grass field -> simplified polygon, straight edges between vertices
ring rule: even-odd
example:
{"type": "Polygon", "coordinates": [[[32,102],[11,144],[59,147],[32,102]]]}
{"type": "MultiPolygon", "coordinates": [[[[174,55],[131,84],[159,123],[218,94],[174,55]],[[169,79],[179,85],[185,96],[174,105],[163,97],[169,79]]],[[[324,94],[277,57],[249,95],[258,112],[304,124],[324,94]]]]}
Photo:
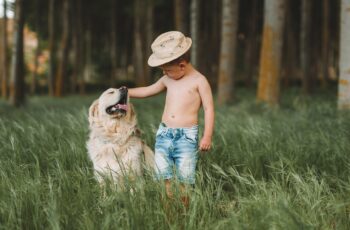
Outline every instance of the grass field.
{"type": "MultiPolygon", "coordinates": [[[[175,201],[169,210],[165,210],[161,197],[165,194],[163,185],[149,178],[130,184],[134,192],[116,191],[109,186],[104,196],[95,180],[85,146],[88,134],[87,111],[90,104],[98,95],[82,97],[74,96],[61,99],[55,99],[44,97],[33,97],[29,99],[26,107],[16,110],[0,100],[0,229],[269,229],[350,229],[350,114],[337,112],[334,95],[326,94],[315,95],[311,98],[302,98],[292,91],[285,93],[280,108],[269,109],[263,105],[256,104],[253,92],[239,91],[237,104],[216,109],[216,125],[213,150],[209,153],[201,155],[198,167],[197,181],[191,197],[191,206],[186,214],[179,203],[175,201]]],[[[152,146],[154,142],[155,131],[159,123],[163,106],[163,97],[157,97],[152,99],[133,100],[144,139],[152,146]]]]}

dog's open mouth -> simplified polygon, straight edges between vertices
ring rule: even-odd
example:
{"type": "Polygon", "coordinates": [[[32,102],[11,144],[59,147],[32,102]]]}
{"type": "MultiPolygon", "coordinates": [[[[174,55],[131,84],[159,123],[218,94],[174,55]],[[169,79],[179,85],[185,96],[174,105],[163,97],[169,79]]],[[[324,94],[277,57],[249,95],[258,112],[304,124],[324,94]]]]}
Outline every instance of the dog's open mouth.
{"type": "Polygon", "coordinates": [[[108,107],[107,106],[106,113],[110,115],[117,114],[121,114],[125,115],[127,112],[128,107],[127,102],[127,95],[123,95],[119,101],[115,104],[108,107]]]}

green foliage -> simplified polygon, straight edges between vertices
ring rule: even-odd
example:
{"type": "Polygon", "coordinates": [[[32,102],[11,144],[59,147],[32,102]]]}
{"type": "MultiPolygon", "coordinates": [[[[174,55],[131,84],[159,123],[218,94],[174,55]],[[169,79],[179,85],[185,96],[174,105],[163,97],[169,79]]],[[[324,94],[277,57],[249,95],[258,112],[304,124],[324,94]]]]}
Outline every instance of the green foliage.
{"type": "MultiPolygon", "coordinates": [[[[201,154],[198,170],[196,187],[192,191],[190,208],[186,213],[180,203],[176,199],[166,210],[164,202],[164,185],[154,181],[148,176],[143,180],[127,184],[124,191],[115,190],[114,186],[108,183],[103,193],[93,177],[92,166],[87,156],[85,144],[88,134],[87,111],[90,104],[98,95],[81,98],[76,96],[63,99],[54,99],[42,97],[34,97],[29,100],[27,107],[16,109],[7,106],[1,101],[0,136],[0,229],[162,229],[350,229],[350,183],[349,179],[350,159],[350,132],[350,114],[336,112],[333,98],[326,96],[315,96],[312,100],[296,98],[294,93],[288,95],[282,103],[281,107],[271,110],[255,102],[252,93],[243,91],[238,93],[240,101],[237,105],[216,108],[216,127],[213,150],[209,153],[201,154]]],[[[163,97],[148,99],[133,99],[144,138],[149,145],[154,144],[154,135],[159,122],[164,101],[163,97]]]]}

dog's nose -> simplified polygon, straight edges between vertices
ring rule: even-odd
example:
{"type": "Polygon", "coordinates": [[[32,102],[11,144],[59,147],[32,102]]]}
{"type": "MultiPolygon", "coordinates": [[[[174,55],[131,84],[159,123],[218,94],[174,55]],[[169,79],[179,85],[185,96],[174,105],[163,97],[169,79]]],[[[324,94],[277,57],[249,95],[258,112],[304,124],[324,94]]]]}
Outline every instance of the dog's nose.
{"type": "Polygon", "coordinates": [[[124,93],[128,92],[128,91],[127,87],[123,86],[121,88],[120,86],[120,90],[119,88],[120,92],[124,93]]]}

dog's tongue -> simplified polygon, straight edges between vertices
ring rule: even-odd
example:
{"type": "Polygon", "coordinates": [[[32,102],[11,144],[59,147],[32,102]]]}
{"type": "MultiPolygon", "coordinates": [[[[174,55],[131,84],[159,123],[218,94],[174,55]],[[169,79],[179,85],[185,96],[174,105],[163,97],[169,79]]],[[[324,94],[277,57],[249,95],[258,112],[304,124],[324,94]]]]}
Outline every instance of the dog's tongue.
{"type": "Polygon", "coordinates": [[[116,106],[120,109],[124,109],[123,110],[127,111],[128,107],[127,104],[119,104],[116,106]]]}

